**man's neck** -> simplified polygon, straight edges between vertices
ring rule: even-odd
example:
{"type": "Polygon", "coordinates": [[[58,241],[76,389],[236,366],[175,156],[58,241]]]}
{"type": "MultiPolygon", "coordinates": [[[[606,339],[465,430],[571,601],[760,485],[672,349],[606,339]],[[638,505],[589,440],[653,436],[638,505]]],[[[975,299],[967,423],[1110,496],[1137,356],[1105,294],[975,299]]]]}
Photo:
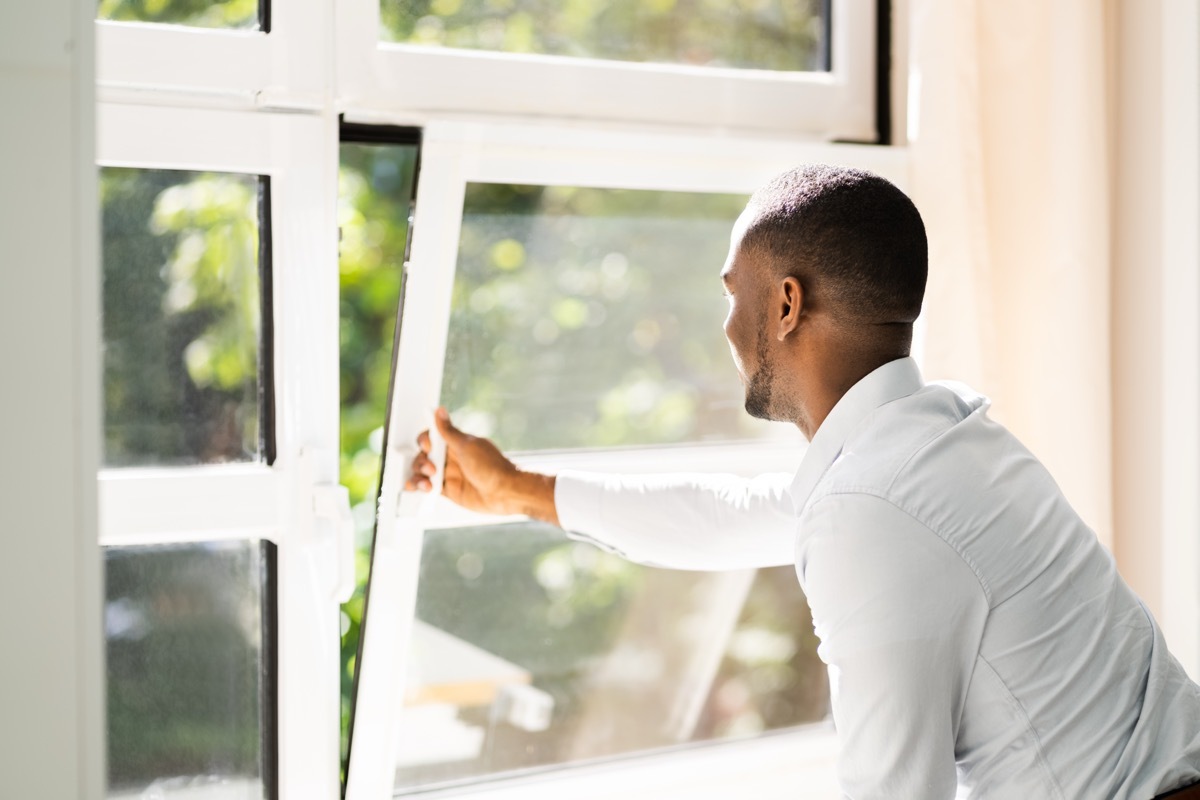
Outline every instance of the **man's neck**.
{"type": "Polygon", "coordinates": [[[813,368],[800,374],[810,374],[812,378],[800,392],[800,409],[795,423],[805,437],[811,440],[832,410],[846,393],[863,378],[885,364],[908,355],[892,349],[885,354],[869,354],[851,353],[826,350],[831,355],[813,368]]]}

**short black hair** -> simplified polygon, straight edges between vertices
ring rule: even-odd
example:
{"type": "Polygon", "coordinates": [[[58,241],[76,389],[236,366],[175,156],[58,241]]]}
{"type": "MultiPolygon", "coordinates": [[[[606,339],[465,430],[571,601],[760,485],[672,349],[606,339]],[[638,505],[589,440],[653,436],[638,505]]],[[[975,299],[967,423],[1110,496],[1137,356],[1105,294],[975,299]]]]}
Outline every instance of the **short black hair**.
{"type": "Polygon", "coordinates": [[[808,292],[830,304],[838,316],[846,321],[879,324],[907,324],[919,317],[927,278],[928,250],[924,224],[913,202],[892,183],[868,171],[829,165],[805,165],[781,174],[753,194],[747,206],[752,218],[742,238],[742,245],[765,255],[780,278],[793,275],[808,292]]]}

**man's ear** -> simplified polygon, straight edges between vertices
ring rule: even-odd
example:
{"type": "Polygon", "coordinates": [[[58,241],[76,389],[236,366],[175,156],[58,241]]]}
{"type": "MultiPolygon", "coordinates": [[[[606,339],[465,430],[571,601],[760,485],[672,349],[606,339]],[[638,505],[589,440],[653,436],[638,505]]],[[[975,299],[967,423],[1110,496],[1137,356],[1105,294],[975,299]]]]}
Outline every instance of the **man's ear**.
{"type": "Polygon", "coordinates": [[[779,312],[777,331],[777,340],[783,341],[799,327],[800,319],[804,309],[804,290],[798,279],[789,275],[778,284],[779,312]]]}

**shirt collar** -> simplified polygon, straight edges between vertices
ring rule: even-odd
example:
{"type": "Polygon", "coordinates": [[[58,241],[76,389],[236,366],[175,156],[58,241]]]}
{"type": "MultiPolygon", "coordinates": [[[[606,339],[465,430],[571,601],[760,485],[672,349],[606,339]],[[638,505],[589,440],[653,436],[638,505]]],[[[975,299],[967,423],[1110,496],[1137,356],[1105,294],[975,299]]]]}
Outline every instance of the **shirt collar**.
{"type": "Polygon", "coordinates": [[[795,512],[799,516],[820,479],[840,454],[844,443],[856,426],[868,415],[882,405],[913,394],[924,385],[916,363],[910,356],[886,363],[865,376],[847,391],[830,412],[813,437],[791,485],[790,493],[795,512]]]}

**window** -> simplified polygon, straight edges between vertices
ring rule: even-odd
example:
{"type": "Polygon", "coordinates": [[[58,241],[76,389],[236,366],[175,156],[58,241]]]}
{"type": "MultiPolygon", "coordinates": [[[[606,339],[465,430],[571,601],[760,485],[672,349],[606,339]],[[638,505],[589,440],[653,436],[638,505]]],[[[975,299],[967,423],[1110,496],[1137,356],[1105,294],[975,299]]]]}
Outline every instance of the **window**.
{"type": "Polygon", "coordinates": [[[873,1],[737,2],[718,12],[698,2],[589,4],[428,0],[100,0],[97,4],[97,149],[104,214],[105,458],[99,479],[101,544],[106,548],[112,796],[312,797],[357,800],[400,792],[452,796],[468,783],[489,798],[539,796],[537,774],[554,774],[555,793],[584,797],[626,792],[633,781],[659,796],[678,796],[753,771],[817,793],[828,787],[829,731],[804,726],[824,715],[825,691],[789,569],[701,576],[639,567],[525,520],[485,518],[399,492],[415,435],[442,401],[471,429],[494,436],[533,469],[790,471],[798,457],[796,435],[746,420],[720,328],[719,263],[744,196],[773,173],[804,159],[860,164],[904,182],[903,153],[832,140],[875,141],[873,1]],[[661,668],[654,680],[631,679],[620,670],[630,653],[661,668]],[[688,640],[688,615],[711,621],[706,643],[688,640]],[[660,637],[648,609],[666,602],[673,612],[660,637]],[[520,598],[528,626],[500,612],[520,598]],[[349,740],[349,763],[339,766],[339,738],[349,740]]]}
{"type": "Polygon", "coordinates": [[[778,728],[809,742],[814,734],[800,727],[823,717],[826,691],[791,570],[699,575],[638,567],[536,525],[469,514],[435,498],[401,495],[397,490],[429,408],[443,401],[459,411],[461,424],[496,437],[530,467],[636,471],[793,471],[800,456],[795,432],[742,425],[739,388],[720,330],[722,302],[718,276],[732,223],[749,189],[794,161],[849,158],[902,181],[902,161],[888,150],[694,144],[671,137],[593,135],[584,149],[569,129],[449,125],[424,128],[411,258],[403,295],[375,542],[364,618],[350,754],[348,797],[408,793],[711,739],[736,738],[778,728]],[[688,619],[710,623],[707,638],[689,638],[688,619]]]}
{"type": "Polygon", "coordinates": [[[875,141],[875,3],[866,0],[790,3],[617,2],[604,4],[521,2],[488,3],[481,0],[383,0],[369,18],[344,5],[338,28],[339,75],[350,115],[418,122],[438,116],[484,112],[498,114],[655,124],[687,129],[731,128],[792,136],[806,134],[828,139],[875,141]],[[411,80],[412,75],[439,76],[437,80],[411,80]]]}
{"type": "Polygon", "coordinates": [[[713,273],[714,257],[727,247],[729,232],[746,201],[745,195],[642,191],[579,187],[470,183],[466,186],[441,402],[477,433],[493,437],[505,449],[531,450],[712,441],[765,434],[770,428],[743,413],[740,388],[720,326],[725,303],[713,273]]]}
{"type": "Polygon", "coordinates": [[[263,287],[270,280],[259,261],[260,211],[265,211],[266,183],[256,176],[105,167],[100,173],[104,273],[105,417],[105,464],[111,466],[161,464],[193,464],[266,460],[265,439],[271,423],[263,418],[269,403],[259,401],[266,364],[260,363],[263,287]]]}
{"type": "Polygon", "coordinates": [[[827,70],[827,10],[820,2],[776,3],[738,1],[720,4],[685,2],[640,3],[629,0],[602,5],[566,4],[533,0],[495,3],[411,0],[381,0],[381,33],[387,40],[409,44],[602,59],[639,63],[659,63],[773,70],[785,72],[827,70]]]}
{"type": "Polygon", "coordinates": [[[171,797],[204,786],[216,797],[256,799],[274,795],[275,703],[272,683],[275,552],[272,544],[229,541],[187,544],[108,547],[105,552],[105,614],[110,798],[171,797]]]}
{"type": "Polygon", "coordinates": [[[277,119],[255,112],[102,104],[97,125],[103,215],[105,467],[100,476],[100,543],[106,548],[111,792],[114,796],[184,793],[204,787],[217,798],[266,798],[294,796],[296,784],[336,788],[337,715],[332,677],[337,633],[336,603],[353,587],[352,563],[337,557],[353,539],[336,475],[336,273],[322,267],[336,253],[336,230],[312,222],[308,197],[333,196],[334,183],[302,155],[320,149],[321,123],[297,114],[277,119]],[[325,681],[330,694],[324,703],[310,688],[325,681]],[[277,314],[280,308],[303,307],[305,315],[277,314]],[[288,720],[305,720],[283,734],[288,720]]]}
{"type": "Polygon", "coordinates": [[[425,534],[397,754],[396,787],[398,793],[471,778],[594,760],[703,741],[736,738],[823,721],[828,711],[828,689],[806,606],[790,567],[748,572],[705,573],[645,568],[581,542],[572,542],[551,526],[512,523],[506,525],[432,530],[425,534]]]}
{"type": "Polygon", "coordinates": [[[263,28],[262,22],[266,8],[257,0],[202,0],[198,2],[173,2],[169,0],[100,0],[97,12],[97,19],[107,20],[178,24],[208,28],[225,28],[242,29],[263,28]]]}

